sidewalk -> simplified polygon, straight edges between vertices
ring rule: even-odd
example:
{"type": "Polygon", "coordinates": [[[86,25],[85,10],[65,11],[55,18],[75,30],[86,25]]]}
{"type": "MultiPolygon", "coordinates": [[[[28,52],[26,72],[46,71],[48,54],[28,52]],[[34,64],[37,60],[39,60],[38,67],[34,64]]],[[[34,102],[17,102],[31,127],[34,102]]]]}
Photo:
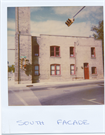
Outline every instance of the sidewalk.
{"type": "Polygon", "coordinates": [[[68,87],[72,86],[70,87],[77,86],[81,86],[85,85],[92,84],[104,83],[104,79],[99,79],[97,80],[78,80],[63,82],[43,82],[39,83],[25,84],[16,84],[16,82],[12,80],[10,81],[8,81],[8,86],[9,90],[23,90],[38,89],[44,89],[50,87],[54,87],[58,88],[63,87],[68,87]]]}

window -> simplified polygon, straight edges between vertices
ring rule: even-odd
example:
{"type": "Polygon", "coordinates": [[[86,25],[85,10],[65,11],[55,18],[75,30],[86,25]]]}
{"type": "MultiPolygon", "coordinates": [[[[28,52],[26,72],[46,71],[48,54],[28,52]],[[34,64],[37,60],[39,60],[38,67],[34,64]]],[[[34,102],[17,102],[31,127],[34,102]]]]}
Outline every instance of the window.
{"type": "Polygon", "coordinates": [[[34,56],[37,56],[35,57],[39,56],[39,47],[40,46],[36,45],[34,47],[34,56]]]}
{"type": "Polygon", "coordinates": [[[97,72],[96,67],[92,67],[92,74],[97,74],[97,72]]]}
{"type": "Polygon", "coordinates": [[[73,75],[75,74],[75,66],[76,65],[72,64],[70,66],[70,74],[73,75]]]}
{"type": "Polygon", "coordinates": [[[35,65],[34,68],[34,75],[37,76],[39,75],[39,65],[35,65]]]}
{"type": "Polygon", "coordinates": [[[91,49],[91,57],[93,58],[97,57],[95,55],[95,48],[93,46],[91,49]]]}
{"type": "Polygon", "coordinates": [[[70,47],[70,57],[74,57],[75,56],[74,47],[70,47]]]}
{"type": "Polygon", "coordinates": [[[84,68],[89,68],[89,64],[88,63],[84,63],[84,68]]]}
{"type": "Polygon", "coordinates": [[[60,75],[61,74],[60,65],[58,64],[52,64],[50,67],[50,74],[53,75],[60,75]]]}
{"type": "Polygon", "coordinates": [[[60,47],[58,46],[50,46],[50,56],[59,57],[60,57],[60,47]]]}

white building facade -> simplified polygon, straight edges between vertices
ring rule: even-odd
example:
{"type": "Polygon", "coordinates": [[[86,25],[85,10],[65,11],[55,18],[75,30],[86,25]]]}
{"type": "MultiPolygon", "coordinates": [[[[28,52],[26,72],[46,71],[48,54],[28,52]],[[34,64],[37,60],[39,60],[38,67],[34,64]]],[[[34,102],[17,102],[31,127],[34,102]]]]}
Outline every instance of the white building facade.
{"type": "MultiPolygon", "coordinates": [[[[34,67],[35,70],[33,72],[34,76],[39,75],[39,81],[68,81],[78,79],[99,79],[103,78],[103,69],[102,50],[102,44],[101,40],[94,40],[94,38],[84,37],[79,37],[52,35],[40,35],[40,37],[36,37],[37,43],[39,46],[37,50],[37,56],[34,51],[33,53],[34,53],[33,57],[37,57],[38,58],[38,62],[37,64],[33,63],[34,67]],[[38,70],[40,71],[36,71],[37,66],[38,64],[38,70]],[[35,75],[35,71],[36,73],[36,75],[35,75]]],[[[35,49],[36,45],[35,44],[34,50],[35,49]]]]}

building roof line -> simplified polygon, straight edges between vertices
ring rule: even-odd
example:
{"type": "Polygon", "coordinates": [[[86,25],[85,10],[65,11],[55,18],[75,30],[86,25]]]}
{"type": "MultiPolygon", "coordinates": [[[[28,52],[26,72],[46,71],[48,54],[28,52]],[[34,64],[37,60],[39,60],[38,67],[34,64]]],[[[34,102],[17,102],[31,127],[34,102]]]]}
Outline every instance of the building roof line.
{"type": "Polygon", "coordinates": [[[44,34],[40,34],[40,36],[53,36],[66,37],[74,37],[79,38],[77,37],[82,38],[93,38],[95,37],[91,37],[79,36],[74,36],[62,35],[56,35],[44,34]]]}

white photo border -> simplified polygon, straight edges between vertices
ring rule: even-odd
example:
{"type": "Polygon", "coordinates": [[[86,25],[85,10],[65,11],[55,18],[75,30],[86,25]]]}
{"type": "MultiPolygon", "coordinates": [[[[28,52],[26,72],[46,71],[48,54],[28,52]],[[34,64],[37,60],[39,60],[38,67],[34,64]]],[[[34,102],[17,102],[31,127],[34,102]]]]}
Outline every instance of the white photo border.
{"type": "MultiPolygon", "coordinates": [[[[58,0],[54,1],[52,0],[46,1],[48,0],[38,1],[31,0],[23,1],[12,0],[10,1],[2,0],[1,5],[1,49],[0,53],[1,57],[1,81],[1,103],[2,115],[1,113],[2,119],[1,125],[2,127],[2,134],[21,133],[57,133],[59,134],[64,133],[62,134],[69,133],[76,133],[80,134],[81,133],[105,133],[105,105],[95,105],[88,106],[90,105],[84,106],[75,106],[28,106],[8,106],[8,91],[7,70],[7,7],[23,7],[23,6],[27,7],[36,6],[80,6],[84,5],[89,6],[105,6],[104,4],[104,0],[84,0],[86,1],[78,0],[73,0],[75,1],[69,0],[58,0]],[[61,119],[63,120],[67,119],[71,119],[71,118],[75,120],[76,119],[84,119],[86,120],[91,124],[87,126],[89,127],[80,127],[76,126],[71,128],[70,126],[66,126],[66,127],[57,125],[57,120],[61,119]],[[27,126],[21,126],[21,127],[15,122],[19,121],[19,120],[32,122],[30,121],[37,120],[43,121],[46,123],[43,127],[38,126],[32,127],[34,126],[29,126],[27,129],[27,126]]],[[[105,13],[104,16],[105,18],[105,13]]]]}

